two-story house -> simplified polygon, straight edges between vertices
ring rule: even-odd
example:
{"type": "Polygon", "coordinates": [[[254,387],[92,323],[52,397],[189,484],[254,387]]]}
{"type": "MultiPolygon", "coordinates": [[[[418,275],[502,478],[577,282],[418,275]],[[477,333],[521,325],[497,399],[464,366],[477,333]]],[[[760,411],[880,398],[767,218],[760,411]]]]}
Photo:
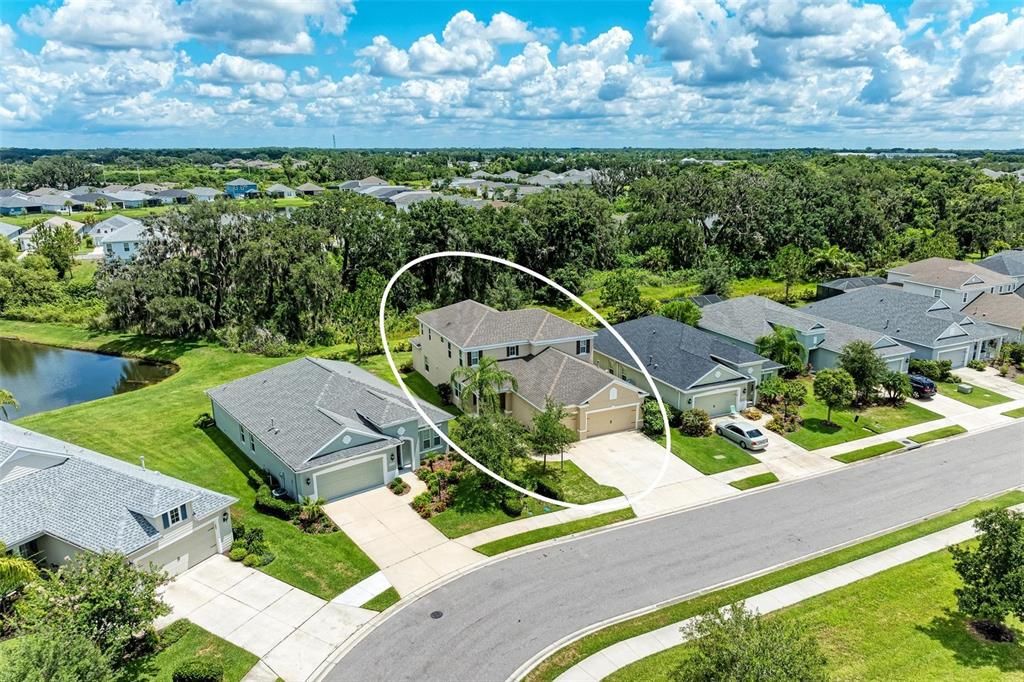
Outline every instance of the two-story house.
{"type": "Polygon", "coordinates": [[[258,195],[259,192],[257,183],[243,178],[237,178],[230,181],[225,184],[225,194],[234,199],[247,198],[258,195]]]}
{"type": "Polygon", "coordinates": [[[611,375],[593,364],[593,344],[595,333],[541,309],[501,311],[472,300],[461,302],[417,315],[421,333],[412,340],[414,368],[434,385],[450,383],[455,401],[461,400],[463,387],[451,379],[456,368],[478,366],[482,357],[492,357],[517,379],[517,389],[506,388],[502,395],[502,406],[505,412],[528,426],[537,412],[542,411],[548,398],[562,404],[570,415],[564,422],[582,438],[635,428],[639,425],[644,391],[611,375]]]}
{"type": "Polygon", "coordinates": [[[0,541],[10,550],[47,567],[59,566],[81,551],[123,553],[134,565],[155,567],[174,576],[214,554],[229,550],[233,541],[229,509],[236,499],[68,443],[0,421],[0,541]]]}
{"type": "MultiPolygon", "coordinates": [[[[350,363],[305,357],[208,390],[217,427],[260,468],[273,477],[275,485],[284,489],[293,500],[308,496],[330,500],[385,484],[403,472],[417,468],[423,455],[445,450],[444,441],[418,414],[399,388],[350,363]]],[[[421,407],[441,431],[446,433],[452,415],[420,400],[421,407]]]]}
{"type": "Polygon", "coordinates": [[[980,265],[946,258],[934,257],[891,268],[887,274],[887,284],[901,286],[908,293],[942,299],[952,309],[961,310],[981,294],[1010,294],[1018,287],[1013,277],[996,272],[980,265]]]}

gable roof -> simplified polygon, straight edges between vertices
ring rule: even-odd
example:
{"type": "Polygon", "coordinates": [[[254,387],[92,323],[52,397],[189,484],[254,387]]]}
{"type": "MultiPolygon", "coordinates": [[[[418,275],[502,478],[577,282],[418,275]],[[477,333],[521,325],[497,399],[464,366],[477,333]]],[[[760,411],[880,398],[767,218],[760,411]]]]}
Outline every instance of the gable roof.
{"type": "MultiPolygon", "coordinates": [[[[779,367],[774,362],[713,335],[680,322],[656,315],[652,315],[617,324],[613,327],[635,352],[653,377],[680,389],[688,389],[724,363],[739,365],[751,363],[765,363],[762,368],[779,367]]],[[[595,350],[635,369],[639,369],[622,344],[606,329],[598,329],[595,350]]]]}
{"type": "Polygon", "coordinates": [[[972,286],[978,287],[999,286],[1013,283],[1008,277],[980,265],[946,258],[934,257],[892,268],[890,272],[905,276],[912,282],[951,289],[959,289],[972,286]]]}
{"type": "Polygon", "coordinates": [[[294,192],[295,190],[283,184],[279,183],[275,183],[266,188],[266,192],[294,192]]]}
{"type": "Polygon", "coordinates": [[[158,191],[153,194],[154,197],[181,198],[188,198],[192,195],[185,190],[171,188],[173,189],[165,189],[158,191]]]}
{"type": "Polygon", "coordinates": [[[860,276],[856,277],[850,277],[840,278],[821,283],[820,286],[840,291],[847,291],[886,283],[886,279],[881,277],[860,276]]]}
{"type": "Polygon", "coordinates": [[[227,187],[228,186],[248,187],[252,186],[253,187],[257,186],[257,183],[247,179],[243,178],[237,178],[232,180],[225,183],[227,187]]]}
{"type": "Polygon", "coordinates": [[[501,368],[510,372],[517,379],[517,393],[537,408],[543,409],[547,397],[565,406],[581,406],[605,387],[615,382],[637,393],[641,390],[617,380],[613,375],[584,360],[569,355],[555,348],[547,348],[535,355],[498,361],[501,368]]]}
{"type": "Polygon", "coordinates": [[[56,227],[67,226],[71,228],[74,233],[79,233],[86,227],[84,223],[57,216],[48,219],[41,224],[51,227],[56,227]]]}
{"type": "Polygon", "coordinates": [[[1024,277],[1024,250],[1005,250],[977,262],[977,265],[981,266],[995,272],[1012,277],[1024,277]]]}
{"type": "Polygon", "coordinates": [[[194,187],[192,188],[186,188],[185,191],[190,194],[196,196],[218,196],[224,193],[214,188],[204,187],[194,187]]]}
{"type": "MultiPolygon", "coordinates": [[[[421,420],[399,388],[349,363],[307,357],[278,366],[208,390],[207,394],[292,469],[300,471],[400,444],[401,440],[383,433],[381,429],[398,422],[421,420]],[[322,452],[346,430],[371,436],[371,442],[322,452]]],[[[436,423],[451,420],[453,415],[420,400],[420,405],[436,423]]]]}
{"type": "Polygon", "coordinates": [[[136,242],[147,241],[151,239],[155,236],[153,230],[142,223],[137,221],[133,221],[122,226],[105,236],[102,240],[103,244],[113,243],[136,242]]]}
{"type": "Polygon", "coordinates": [[[300,191],[324,191],[324,188],[314,184],[310,182],[306,182],[301,185],[299,185],[296,189],[300,191]]]}
{"type": "Polygon", "coordinates": [[[898,286],[882,285],[852,291],[810,304],[801,310],[826,318],[877,331],[897,340],[928,347],[937,347],[956,344],[975,339],[996,337],[1005,333],[982,322],[978,322],[963,313],[953,310],[939,299],[909,292],[898,286]]]}
{"type": "Polygon", "coordinates": [[[146,518],[155,518],[181,504],[191,503],[193,517],[200,518],[215,513],[231,505],[236,499],[65,442],[0,421],[0,541],[10,544],[26,541],[42,534],[55,536],[89,551],[115,551],[130,554],[155,541],[159,534],[146,518]],[[34,465],[24,458],[35,459],[34,465]]]}
{"type": "Polygon", "coordinates": [[[142,224],[140,220],[119,214],[115,214],[91,226],[90,232],[107,232],[119,229],[128,225],[135,224],[142,224]]]}
{"type": "Polygon", "coordinates": [[[560,340],[591,338],[595,336],[593,332],[563,319],[544,310],[531,308],[509,311],[500,311],[470,299],[420,314],[417,319],[461,348],[474,348],[505,344],[550,342],[560,340]]]}
{"type": "Polygon", "coordinates": [[[977,297],[961,311],[964,315],[969,316],[975,320],[1020,330],[1024,324],[1024,298],[1018,295],[1006,294],[995,294],[986,292],[977,297]]]}
{"type": "Polygon", "coordinates": [[[22,226],[0,221],[0,237],[12,239],[21,234],[24,228],[22,226]]]}

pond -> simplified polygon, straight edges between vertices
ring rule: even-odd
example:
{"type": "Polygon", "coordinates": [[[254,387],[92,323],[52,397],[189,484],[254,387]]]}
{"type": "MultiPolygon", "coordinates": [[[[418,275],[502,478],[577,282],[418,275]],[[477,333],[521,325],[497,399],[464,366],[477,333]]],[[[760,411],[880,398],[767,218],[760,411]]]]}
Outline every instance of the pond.
{"type": "Polygon", "coordinates": [[[160,381],[176,371],[174,366],[103,354],[65,349],[10,339],[0,338],[0,388],[11,392],[20,403],[20,408],[6,407],[10,420],[33,414],[134,390],[160,381]]]}

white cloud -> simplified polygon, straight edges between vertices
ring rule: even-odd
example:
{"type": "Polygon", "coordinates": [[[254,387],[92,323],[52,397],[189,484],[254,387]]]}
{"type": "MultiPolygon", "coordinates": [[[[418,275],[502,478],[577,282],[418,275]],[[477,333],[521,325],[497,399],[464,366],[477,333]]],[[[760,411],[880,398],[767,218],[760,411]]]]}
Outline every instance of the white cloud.
{"type": "Polygon", "coordinates": [[[250,83],[263,81],[280,82],[285,80],[286,74],[284,69],[271,63],[228,54],[220,53],[209,63],[200,65],[189,70],[186,74],[195,78],[215,83],[250,83]]]}
{"type": "Polygon", "coordinates": [[[971,95],[984,93],[992,83],[994,70],[1013,54],[1019,55],[1024,49],[1024,16],[1019,16],[1011,21],[1006,14],[996,13],[985,17],[970,25],[960,44],[960,52],[948,90],[955,95],[971,95]]]}
{"type": "Polygon", "coordinates": [[[65,0],[64,4],[55,9],[40,5],[34,7],[19,20],[19,27],[26,32],[72,45],[92,46],[103,48],[130,48],[149,49],[170,47],[186,37],[178,21],[178,7],[173,0],[133,0],[127,3],[116,0],[65,0]]]}
{"type": "Polygon", "coordinates": [[[14,30],[8,24],[0,22],[0,50],[8,51],[14,49],[16,37],[14,30]]]}
{"type": "Polygon", "coordinates": [[[314,27],[327,34],[338,36],[343,34],[355,9],[355,0],[246,0],[242,3],[235,0],[191,0],[181,6],[182,25],[189,34],[205,41],[228,43],[235,51],[248,55],[311,54],[315,48],[309,30],[314,27]]]}
{"type": "Polygon", "coordinates": [[[210,83],[200,83],[195,92],[200,96],[214,98],[231,98],[234,94],[233,89],[227,85],[214,85],[210,83]]]}

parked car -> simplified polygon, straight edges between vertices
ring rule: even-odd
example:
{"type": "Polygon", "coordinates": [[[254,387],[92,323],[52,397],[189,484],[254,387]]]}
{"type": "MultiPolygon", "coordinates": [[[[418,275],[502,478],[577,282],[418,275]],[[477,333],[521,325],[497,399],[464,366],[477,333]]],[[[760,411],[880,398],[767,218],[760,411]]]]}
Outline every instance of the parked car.
{"type": "Polygon", "coordinates": [[[910,374],[909,377],[911,385],[911,392],[914,398],[931,397],[938,391],[934,381],[922,375],[914,374],[910,374]]]}
{"type": "Polygon", "coordinates": [[[715,428],[716,433],[739,444],[742,448],[752,450],[764,450],[768,445],[768,439],[762,431],[756,425],[740,420],[719,423],[715,428]]]}

